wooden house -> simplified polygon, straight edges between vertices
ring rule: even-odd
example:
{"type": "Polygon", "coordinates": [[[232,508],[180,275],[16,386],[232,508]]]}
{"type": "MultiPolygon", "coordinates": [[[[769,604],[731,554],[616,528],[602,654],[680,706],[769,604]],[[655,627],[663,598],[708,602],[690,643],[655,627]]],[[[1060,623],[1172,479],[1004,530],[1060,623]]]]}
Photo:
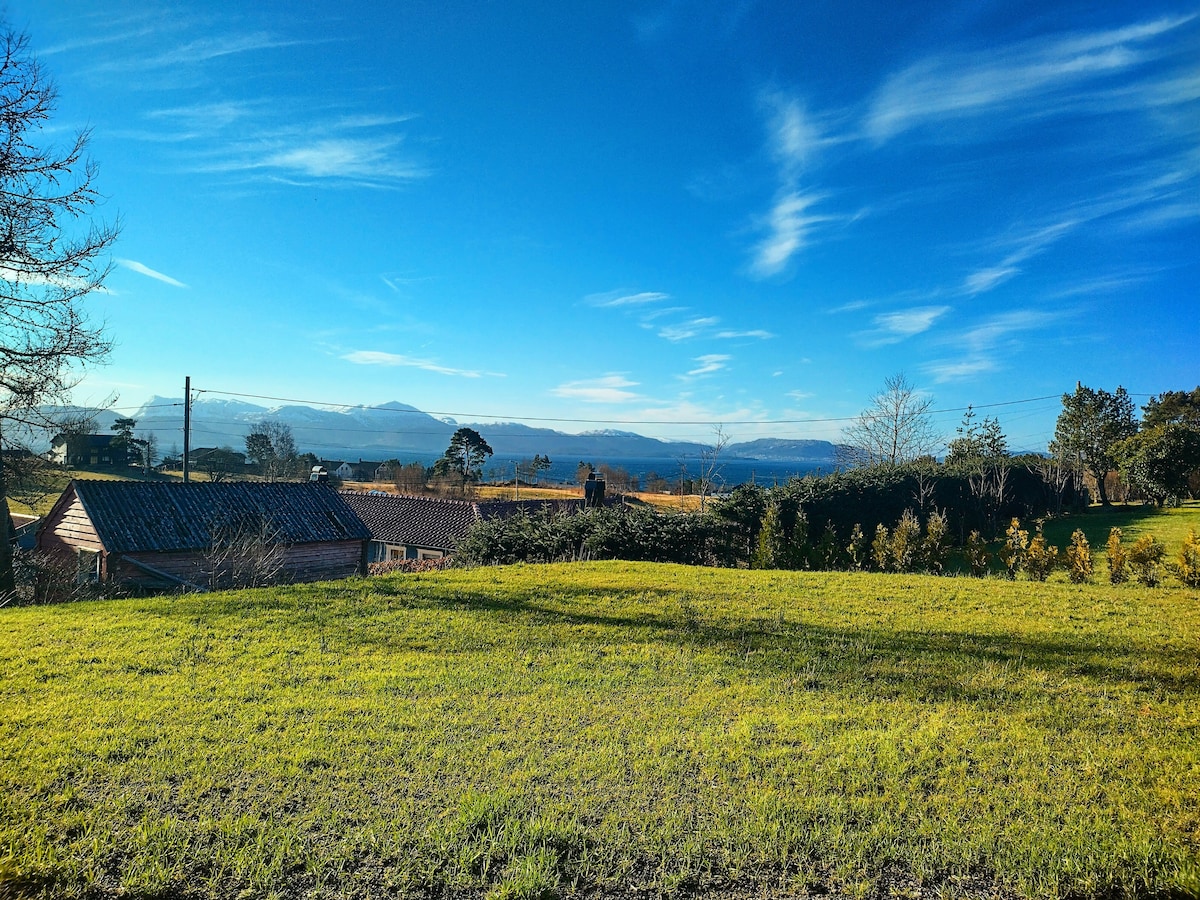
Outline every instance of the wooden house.
{"type": "Polygon", "coordinates": [[[430,497],[383,494],[378,492],[342,491],[342,496],[371,532],[371,542],[368,557],[370,563],[436,558],[451,555],[474,524],[484,519],[511,516],[521,511],[532,513],[542,510],[576,511],[582,508],[582,502],[545,500],[476,502],[430,497]]]}
{"type": "Polygon", "coordinates": [[[120,435],[104,434],[56,434],[51,441],[51,448],[47,455],[50,460],[64,466],[73,467],[123,467],[129,463],[129,447],[119,440],[120,435]]]}
{"type": "Polygon", "coordinates": [[[451,554],[458,543],[481,517],[478,504],[460,500],[347,491],[340,494],[371,532],[368,562],[439,558],[451,554]]]}
{"type": "Polygon", "coordinates": [[[280,581],[310,581],[340,578],[364,573],[370,531],[336,490],[323,483],[197,483],[73,480],[46,517],[37,537],[38,550],[77,561],[81,577],[154,588],[239,586],[280,581]]]}

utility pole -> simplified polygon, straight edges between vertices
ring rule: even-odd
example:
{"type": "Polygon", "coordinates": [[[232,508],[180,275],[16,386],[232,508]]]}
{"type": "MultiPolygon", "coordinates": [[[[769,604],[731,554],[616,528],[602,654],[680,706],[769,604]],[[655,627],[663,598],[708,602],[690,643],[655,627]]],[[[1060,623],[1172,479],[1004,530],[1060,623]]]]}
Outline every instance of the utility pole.
{"type": "Polygon", "coordinates": [[[184,416],[183,439],[183,483],[189,483],[190,434],[190,422],[191,400],[190,376],[185,376],[184,416]]]}

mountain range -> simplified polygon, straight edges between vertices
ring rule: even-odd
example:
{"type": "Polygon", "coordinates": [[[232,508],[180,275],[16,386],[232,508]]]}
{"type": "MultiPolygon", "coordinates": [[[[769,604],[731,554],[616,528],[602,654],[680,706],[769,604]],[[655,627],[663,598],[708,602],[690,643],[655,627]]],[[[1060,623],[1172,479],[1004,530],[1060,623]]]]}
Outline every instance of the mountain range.
{"type": "MultiPolygon", "coordinates": [[[[300,405],[268,407],[233,399],[200,398],[191,404],[191,448],[229,446],[236,450],[244,449],[246,435],[261,421],[270,420],[290,426],[299,452],[311,452],[323,459],[378,459],[416,457],[427,459],[442,455],[460,422],[434,417],[410,405],[397,402],[332,410],[300,405]]],[[[696,442],[665,441],[626,431],[602,430],[573,434],[511,422],[482,424],[460,423],[479,431],[498,456],[518,459],[543,454],[548,456],[594,460],[640,458],[695,458],[712,448],[696,442]]],[[[721,457],[804,462],[813,465],[835,465],[838,453],[837,445],[820,440],[765,439],[726,445],[721,457]]],[[[135,434],[155,434],[160,456],[183,449],[184,399],[155,396],[127,416],[137,421],[135,434]]],[[[50,412],[60,417],[91,417],[90,432],[107,433],[120,414],[112,411],[62,408],[50,412]]],[[[49,433],[32,442],[49,446],[49,433]]]]}

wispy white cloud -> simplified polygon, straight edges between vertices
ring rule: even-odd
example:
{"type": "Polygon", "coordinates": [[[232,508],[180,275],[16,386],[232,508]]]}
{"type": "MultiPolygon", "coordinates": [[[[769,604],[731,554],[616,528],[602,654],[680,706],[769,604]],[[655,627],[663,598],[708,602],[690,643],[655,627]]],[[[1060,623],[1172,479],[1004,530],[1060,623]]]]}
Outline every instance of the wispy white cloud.
{"type": "Polygon", "coordinates": [[[959,333],[946,336],[944,343],[962,351],[956,357],[935,360],[923,366],[923,371],[939,383],[965,380],[1002,368],[997,355],[1003,350],[1005,356],[1011,356],[1023,349],[1017,342],[1017,335],[1046,330],[1071,314],[1070,310],[1041,310],[1019,309],[988,317],[981,322],[959,333]]]}
{"type": "Polygon", "coordinates": [[[706,354],[694,359],[698,365],[686,373],[685,378],[693,378],[711,374],[725,369],[732,357],[724,354],[706,354]]]}
{"type": "Polygon", "coordinates": [[[968,380],[979,375],[995,371],[997,367],[994,359],[989,356],[978,355],[972,358],[951,361],[947,360],[934,361],[922,367],[923,371],[937,383],[944,383],[968,380]]]}
{"type": "Polygon", "coordinates": [[[964,279],[963,288],[967,294],[973,295],[989,291],[1019,273],[1020,269],[1014,266],[1002,265],[980,269],[970,274],[964,279]]]}
{"type": "Polygon", "coordinates": [[[123,258],[116,258],[116,262],[123,267],[135,272],[151,278],[179,288],[187,288],[188,285],[170,276],[152,269],[137,261],[123,258]]]}
{"type": "Polygon", "coordinates": [[[639,322],[643,328],[651,328],[655,327],[653,323],[663,318],[682,314],[688,312],[688,307],[681,306],[667,307],[654,310],[639,310],[638,317],[639,322]]]}
{"type": "Polygon", "coordinates": [[[639,385],[620,374],[611,374],[597,379],[573,381],[562,384],[550,390],[552,396],[593,403],[627,403],[644,399],[641,395],[627,389],[639,385]]]}
{"type": "Polygon", "coordinates": [[[961,287],[962,293],[972,296],[989,291],[1021,273],[1023,263],[1043,252],[1075,229],[1079,223],[1074,217],[1030,230],[1024,233],[1000,239],[994,243],[999,248],[1009,250],[998,265],[982,267],[966,276],[961,287]]]}
{"type": "Polygon", "coordinates": [[[198,103],[162,108],[148,111],[144,116],[151,121],[166,121],[174,127],[183,129],[185,135],[199,131],[208,133],[225,128],[231,125],[261,116],[267,109],[267,104],[262,101],[239,100],[198,103]]]}
{"type": "Polygon", "coordinates": [[[753,329],[751,330],[737,331],[729,330],[717,332],[714,337],[718,339],[744,339],[748,338],[757,339],[772,339],[776,337],[774,333],[761,329],[753,329]]]}
{"type": "Polygon", "coordinates": [[[810,163],[826,141],[821,129],[798,98],[780,91],[770,91],[762,95],[761,101],[768,117],[768,147],[779,168],[782,180],[789,182],[796,178],[806,165],[810,163]]]}
{"type": "Polygon", "coordinates": [[[875,301],[863,300],[858,300],[845,303],[827,310],[827,314],[834,315],[859,311],[870,307],[875,304],[875,301]]]}
{"type": "Polygon", "coordinates": [[[878,315],[873,318],[874,328],[856,335],[859,341],[867,346],[875,347],[898,343],[930,329],[939,319],[952,309],[948,306],[927,306],[907,309],[878,315]]]}
{"type": "Polygon", "coordinates": [[[867,135],[880,143],[921,125],[982,114],[1023,103],[1032,112],[1042,113],[1046,106],[1073,101],[1071,92],[1116,73],[1125,72],[1153,58],[1155,51],[1145,45],[1191,20],[1192,16],[1162,18],[1122,28],[1037,40],[971,53],[947,54],[926,59],[889,78],[873,97],[863,125],[867,135]]]}
{"type": "Polygon", "coordinates": [[[245,168],[277,169],[310,178],[333,178],[401,180],[422,177],[428,174],[425,169],[408,161],[398,159],[392,152],[402,141],[397,138],[381,140],[339,138],[321,140],[307,145],[285,148],[246,163],[245,168]]]}
{"type": "Polygon", "coordinates": [[[806,108],[799,98],[779,90],[762,93],[759,100],[766,119],[767,150],[776,168],[777,189],[771,208],[757,221],[756,230],[764,235],[753,248],[748,273],[755,278],[768,278],[783,272],[794,257],[810,244],[813,227],[828,220],[831,216],[813,213],[810,209],[825,198],[822,194],[801,188],[801,179],[814,164],[825,146],[835,142],[806,108]]]}
{"type": "Polygon", "coordinates": [[[662,292],[645,292],[629,293],[621,291],[608,292],[589,295],[584,298],[584,302],[592,306],[603,308],[610,308],[632,306],[640,306],[670,300],[670,295],[662,292]]]}
{"type": "Polygon", "coordinates": [[[244,32],[220,30],[222,24],[193,17],[182,22],[140,22],[126,28],[97,26],[102,33],[129,34],[128,41],[114,43],[113,51],[101,55],[92,72],[113,78],[153,80],[156,96],[169,98],[158,108],[142,111],[140,118],[126,122],[121,137],[173,147],[172,155],[161,157],[163,167],[234,177],[236,181],[311,186],[317,184],[385,189],[430,176],[430,169],[406,142],[413,114],[379,108],[378,93],[366,87],[359,96],[347,93],[333,101],[317,96],[255,95],[246,85],[269,84],[269,79],[252,77],[274,59],[265,53],[283,52],[294,65],[293,48],[329,43],[329,38],[295,39],[263,30],[244,32]],[[204,100],[191,103],[202,83],[204,100]]]}
{"type": "MultiPolygon", "coordinates": [[[[344,184],[372,188],[386,188],[430,176],[430,170],[403,149],[405,136],[401,134],[360,135],[361,126],[353,126],[347,131],[335,132],[334,127],[320,124],[307,128],[298,128],[293,124],[274,126],[268,121],[255,122],[244,121],[237,125],[238,134],[250,133],[249,137],[225,141],[225,126],[207,135],[187,133],[185,139],[209,148],[192,157],[189,167],[196,171],[267,179],[284,183],[306,185],[321,183],[332,185],[344,184]]],[[[229,116],[244,117],[248,109],[229,109],[229,116]]],[[[236,122],[231,118],[225,125],[232,129],[236,122]]]]}
{"type": "MultiPolygon", "coordinates": [[[[341,358],[354,364],[393,367],[410,367],[445,375],[469,378],[479,378],[486,374],[475,370],[459,369],[444,366],[432,361],[379,351],[360,350],[344,354],[341,358]]],[[[485,373],[493,377],[504,377],[498,373],[485,373]]]]}
{"type": "Polygon", "coordinates": [[[784,270],[794,255],[807,246],[811,230],[814,225],[826,220],[825,216],[809,214],[807,210],[822,198],[816,195],[806,195],[793,191],[787,191],[778,197],[762,223],[766,236],[756,245],[750,268],[751,274],[759,278],[766,278],[778,274],[784,270]]]}
{"type": "MultiPolygon", "coordinates": [[[[89,285],[88,279],[76,276],[59,276],[47,275],[40,271],[25,269],[10,264],[0,263],[0,279],[17,286],[44,288],[53,288],[61,291],[74,293],[85,291],[89,285]]],[[[116,292],[101,286],[93,289],[94,293],[101,293],[115,296],[116,292]]]]}
{"type": "Polygon", "coordinates": [[[686,322],[662,327],[658,333],[660,337],[672,342],[679,342],[699,337],[720,321],[718,317],[698,317],[686,322]]]}
{"type": "Polygon", "coordinates": [[[281,38],[266,32],[242,34],[231,33],[211,35],[180,43],[151,54],[134,53],[107,54],[93,66],[93,71],[114,73],[170,69],[203,63],[230,56],[303,45],[327,43],[323,40],[300,40],[281,38]]]}
{"type": "Polygon", "coordinates": [[[993,347],[1000,341],[1016,333],[1040,330],[1061,320],[1066,313],[1062,311],[1027,310],[1015,310],[990,317],[981,323],[965,331],[961,336],[961,342],[970,349],[981,350],[993,347]]]}

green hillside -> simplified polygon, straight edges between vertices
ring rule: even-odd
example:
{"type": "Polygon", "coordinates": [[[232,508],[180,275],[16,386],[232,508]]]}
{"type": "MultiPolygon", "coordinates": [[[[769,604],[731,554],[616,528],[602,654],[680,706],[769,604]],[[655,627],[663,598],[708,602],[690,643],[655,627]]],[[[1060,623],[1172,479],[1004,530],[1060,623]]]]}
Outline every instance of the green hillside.
{"type": "Polygon", "coordinates": [[[442,572],[270,590],[0,610],[0,896],[135,897],[613,896],[639,892],[741,897],[829,891],[848,896],[1198,897],[1200,881],[1200,595],[1184,589],[897,576],[733,571],[642,564],[598,563],[442,572]]]}

